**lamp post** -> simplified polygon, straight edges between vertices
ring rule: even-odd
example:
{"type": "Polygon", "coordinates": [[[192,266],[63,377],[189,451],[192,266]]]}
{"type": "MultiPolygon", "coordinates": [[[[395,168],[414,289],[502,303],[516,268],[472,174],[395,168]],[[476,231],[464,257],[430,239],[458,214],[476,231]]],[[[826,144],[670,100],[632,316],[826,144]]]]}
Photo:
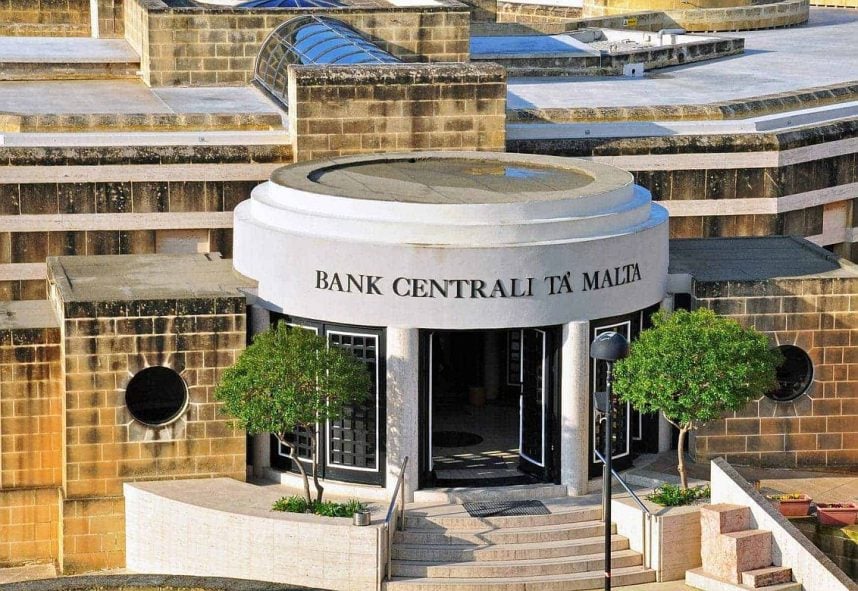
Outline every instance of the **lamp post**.
{"type": "Polygon", "coordinates": [[[629,349],[628,339],[618,333],[611,331],[599,334],[592,342],[590,348],[590,355],[593,359],[606,361],[607,365],[606,386],[606,392],[595,392],[594,397],[597,410],[604,413],[605,422],[604,433],[603,478],[603,516],[605,525],[604,538],[604,591],[611,591],[611,497],[612,475],[612,441],[613,437],[612,428],[613,413],[612,394],[612,375],[614,362],[627,356],[629,349]]]}

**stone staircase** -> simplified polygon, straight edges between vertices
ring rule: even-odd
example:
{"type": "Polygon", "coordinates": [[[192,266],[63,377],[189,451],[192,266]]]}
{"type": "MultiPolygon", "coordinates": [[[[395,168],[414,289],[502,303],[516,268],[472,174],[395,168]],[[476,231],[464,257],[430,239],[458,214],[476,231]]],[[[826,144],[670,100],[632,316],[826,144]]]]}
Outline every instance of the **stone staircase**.
{"type": "MultiPolygon", "coordinates": [[[[410,505],[406,515],[406,529],[395,534],[392,559],[392,578],[385,583],[387,591],[523,591],[568,591],[603,588],[604,525],[601,521],[601,507],[593,504],[593,499],[558,498],[542,499],[549,514],[493,517],[472,517],[460,502],[466,502],[469,495],[458,493],[459,502],[410,505]]],[[[629,549],[629,541],[612,530],[612,569],[614,587],[655,581],[655,572],[642,566],[642,555],[629,549]]],[[[522,493],[511,486],[511,497],[520,497],[522,493]]]]}
{"type": "Polygon", "coordinates": [[[750,529],[750,509],[744,506],[727,504],[714,504],[701,509],[701,545],[702,567],[687,571],[685,583],[703,591],[801,591],[803,585],[793,581],[791,568],[772,565],[772,535],[770,531],[750,529]]]}

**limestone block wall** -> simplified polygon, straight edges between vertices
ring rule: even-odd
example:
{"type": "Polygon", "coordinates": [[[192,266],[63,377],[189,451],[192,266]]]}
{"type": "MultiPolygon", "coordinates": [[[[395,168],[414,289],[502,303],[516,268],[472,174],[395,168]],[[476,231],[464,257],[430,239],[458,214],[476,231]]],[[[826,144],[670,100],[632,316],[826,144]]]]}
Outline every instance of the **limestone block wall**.
{"type": "MultiPolygon", "coordinates": [[[[230,427],[227,417],[219,414],[213,391],[222,370],[232,365],[245,342],[244,298],[238,297],[192,299],[95,302],[60,302],[63,315],[66,413],[65,418],[65,467],[61,564],[65,572],[121,567],[125,564],[123,482],[164,478],[228,476],[242,481],[245,476],[245,434],[230,427]],[[148,427],[132,419],[124,402],[125,387],[138,370],[157,364],[175,369],[187,384],[190,402],[187,411],[179,420],[163,428],[148,427]]],[[[51,275],[53,294],[57,294],[56,282],[64,278],[51,275]]]]}
{"type": "MultiPolygon", "coordinates": [[[[51,561],[57,556],[59,493],[62,477],[61,443],[62,433],[62,375],[59,327],[0,328],[0,567],[36,561],[51,561]]],[[[12,318],[22,311],[38,308],[50,315],[50,311],[46,304],[15,303],[4,307],[3,314],[12,318]]]]}
{"type": "Polygon", "coordinates": [[[266,180],[274,169],[292,161],[291,146],[251,145],[243,146],[189,146],[73,148],[40,148],[0,147],[0,301],[45,299],[46,256],[177,252],[217,251],[230,258],[232,250],[232,211],[238,203],[248,198],[253,187],[266,180]]]}
{"type": "Polygon", "coordinates": [[[430,149],[435,150],[472,150],[503,151],[505,128],[506,74],[502,67],[492,64],[384,64],[357,68],[345,66],[329,67],[290,65],[288,69],[288,102],[293,151],[296,160],[375,152],[430,149]]]}
{"type": "MultiPolygon", "coordinates": [[[[278,25],[304,12],[300,9],[265,10],[194,8],[171,8],[160,0],[126,0],[125,5],[125,34],[131,45],[141,55],[141,70],[144,81],[152,86],[191,85],[243,85],[252,81],[255,60],[263,41],[278,25]]],[[[321,9],[313,13],[342,20],[400,59],[411,62],[467,61],[469,56],[469,17],[466,5],[450,0],[433,7],[396,8],[381,0],[368,0],[347,8],[321,9]]]]}
{"type": "Polygon", "coordinates": [[[858,319],[858,278],[839,277],[835,279],[815,278],[770,280],[763,282],[728,282],[696,283],[694,289],[695,305],[707,307],[768,334],[775,345],[796,345],[806,351],[813,363],[814,377],[809,391],[790,402],[777,402],[764,397],[698,431],[694,443],[694,455],[701,460],[722,456],[731,462],[776,467],[812,467],[858,465],[858,319]]]}
{"type": "Polygon", "coordinates": [[[90,0],[91,4],[92,18],[92,36],[100,38],[122,38],[124,35],[124,0],[90,0]]]}
{"type": "Polygon", "coordinates": [[[581,18],[583,11],[581,7],[571,6],[544,5],[500,0],[497,4],[497,22],[529,24],[534,23],[561,23],[576,19],[581,18]]]}
{"type": "Polygon", "coordinates": [[[88,36],[90,32],[90,0],[3,0],[0,4],[0,36],[88,36]]]}
{"type": "MultiPolygon", "coordinates": [[[[858,190],[858,168],[856,164],[858,123],[846,121],[813,125],[786,132],[705,136],[695,135],[640,138],[617,138],[546,140],[513,139],[507,140],[506,151],[584,157],[632,171],[637,182],[650,190],[655,200],[669,210],[671,238],[736,236],[801,235],[820,245],[835,247],[837,253],[854,260],[853,245],[858,219],[853,203],[858,190]]],[[[802,100],[814,105],[816,97],[836,96],[849,90],[840,87],[829,89],[813,89],[798,95],[774,96],[750,103],[715,106],[738,114],[756,112],[769,106],[802,100]]],[[[533,111],[514,115],[516,120],[576,121],[587,114],[576,112],[573,119],[566,119],[559,113],[533,111]]],[[[643,113],[608,109],[591,116],[645,118],[643,113]]],[[[660,115],[668,116],[672,109],[666,108],[660,115]]],[[[692,118],[696,109],[688,109],[687,115],[692,118]]],[[[674,111],[682,118],[682,109],[674,111]]]]}

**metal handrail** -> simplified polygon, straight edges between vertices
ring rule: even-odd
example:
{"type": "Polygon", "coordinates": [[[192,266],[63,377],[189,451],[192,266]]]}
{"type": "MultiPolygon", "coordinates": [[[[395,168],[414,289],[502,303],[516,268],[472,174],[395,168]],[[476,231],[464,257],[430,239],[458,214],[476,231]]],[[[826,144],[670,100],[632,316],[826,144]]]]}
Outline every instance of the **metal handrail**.
{"type": "Polygon", "coordinates": [[[378,578],[379,583],[378,588],[381,589],[381,581],[391,578],[392,549],[394,534],[397,529],[401,530],[405,530],[405,516],[404,485],[407,465],[409,458],[406,456],[403,461],[400,470],[384,522],[384,531],[387,537],[386,542],[386,566],[384,575],[378,578]]]}
{"type": "MultiPolygon", "coordinates": [[[[622,477],[612,468],[611,472],[613,476],[631,496],[641,510],[650,515],[652,515],[652,513],[642,502],[638,495],[632,491],[622,477]]],[[[604,463],[606,463],[603,455],[598,450],[594,449],[593,451],[599,459],[604,463]]]]}

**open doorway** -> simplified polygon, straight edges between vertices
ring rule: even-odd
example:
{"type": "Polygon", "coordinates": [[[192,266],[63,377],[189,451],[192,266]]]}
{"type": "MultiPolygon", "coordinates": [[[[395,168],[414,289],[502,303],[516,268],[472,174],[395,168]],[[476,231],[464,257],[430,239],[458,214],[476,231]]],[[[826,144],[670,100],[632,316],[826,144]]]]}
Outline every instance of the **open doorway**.
{"type": "Polygon", "coordinates": [[[423,410],[427,419],[422,424],[424,485],[445,486],[493,486],[528,483],[550,479],[552,474],[552,438],[554,387],[554,366],[550,331],[539,329],[515,329],[510,330],[456,331],[426,331],[422,344],[424,349],[423,410]]]}

